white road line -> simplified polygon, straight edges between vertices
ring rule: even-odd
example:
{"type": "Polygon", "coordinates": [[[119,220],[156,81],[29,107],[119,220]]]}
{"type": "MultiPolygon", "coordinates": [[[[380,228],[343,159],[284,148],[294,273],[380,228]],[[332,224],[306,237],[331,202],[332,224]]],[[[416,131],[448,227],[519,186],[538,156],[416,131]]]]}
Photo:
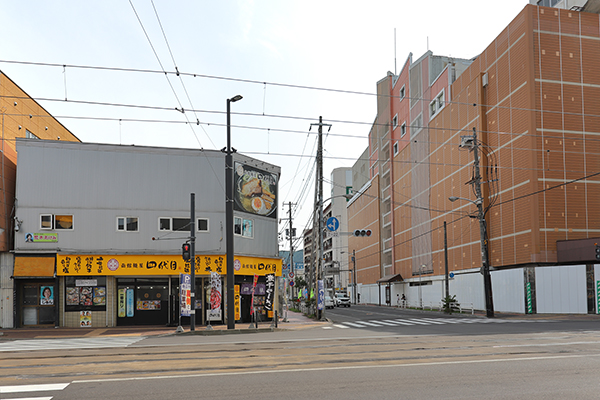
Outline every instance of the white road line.
{"type": "Polygon", "coordinates": [[[397,324],[399,324],[408,326],[412,326],[415,324],[402,320],[390,320],[397,324]]]}
{"type": "Polygon", "coordinates": [[[397,324],[395,324],[392,322],[391,321],[389,322],[385,320],[377,320],[375,321],[370,321],[372,322],[389,326],[397,326],[397,324]]]}
{"type": "Polygon", "coordinates": [[[453,320],[455,319],[437,318],[423,318],[423,320],[430,320],[437,321],[445,323],[449,323],[454,324],[461,323],[461,321],[453,320]]]}
{"type": "Polygon", "coordinates": [[[388,322],[395,325],[395,326],[402,325],[411,325],[413,324],[408,324],[401,322],[393,320],[385,320],[385,322],[388,322]]]}
{"type": "Polygon", "coordinates": [[[359,324],[363,324],[368,326],[379,327],[382,325],[380,324],[374,323],[374,320],[373,322],[367,321],[355,321],[355,323],[359,324]]]}
{"type": "Polygon", "coordinates": [[[21,393],[25,392],[46,391],[51,391],[62,390],[67,387],[71,383],[61,383],[59,384],[49,384],[27,385],[4,386],[0,386],[0,393],[21,393]]]}
{"type": "Polygon", "coordinates": [[[332,325],[338,328],[347,329],[349,329],[349,327],[344,325],[338,324],[334,324],[332,325]]]}
{"type": "Polygon", "coordinates": [[[402,320],[409,322],[413,324],[424,325],[430,325],[430,323],[428,323],[413,319],[408,319],[406,320],[402,320]]]}
{"type": "Polygon", "coordinates": [[[417,319],[413,319],[411,320],[425,322],[429,324],[446,324],[443,322],[435,321],[424,319],[420,319],[421,318],[417,319]]]}
{"type": "Polygon", "coordinates": [[[90,338],[51,339],[18,340],[2,343],[0,343],[0,352],[5,351],[20,351],[43,350],[75,349],[94,348],[126,347],[145,338],[139,335],[134,337],[112,337],[90,338]]]}
{"type": "Polygon", "coordinates": [[[363,328],[365,327],[364,325],[360,325],[356,323],[350,322],[344,322],[345,325],[349,325],[353,327],[359,328],[363,328]]]}

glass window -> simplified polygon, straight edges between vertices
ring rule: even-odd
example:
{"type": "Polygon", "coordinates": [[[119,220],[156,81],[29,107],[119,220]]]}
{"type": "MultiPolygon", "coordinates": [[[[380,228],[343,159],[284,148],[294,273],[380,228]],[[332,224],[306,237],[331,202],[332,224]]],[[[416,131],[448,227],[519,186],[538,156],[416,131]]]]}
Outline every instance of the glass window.
{"type": "Polygon", "coordinates": [[[399,150],[398,142],[396,141],[393,146],[393,153],[395,157],[398,154],[399,150]]]}
{"type": "Polygon", "coordinates": [[[405,86],[403,86],[400,90],[400,100],[402,100],[405,96],[405,86]]]}
{"type": "Polygon", "coordinates": [[[238,217],[234,217],[234,234],[237,235],[241,235],[242,233],[242,218],[238,217]]]}
{"type": "Polygon", "coordinates": [[[120,231],[137,232],[138,230],[138,218],[136,217],[117,217],[117,230],[120,231]]]}
{"type": "Polygon", "coordinates": [[[253,236],[253,220],[245,219],[243,221],[242,232],[242,236],[252,238],[253,236]]]}
{"type": "Polygon", "coordinates": [[[209,230],[209,220],[206,218],[199,218],[197,221],[197,230],[203,232],[208,232],[209,230]]]}
{"type": "Polygon", "coordinates": [[[401,126],[401,137],[403,137],[406,133],[406,123],[404,122],[401,126]]]}
{"type": "Polygon", "coordinates": [[[189,230],[190,226],[190,219],[188,218],[172,218],[172,230],[175,231],[180,231],[189,230]]]}
{"type": "Polygon", "coordinates": [[[167,231],[171,230],[171,219],[169,218],[159,218],[159,230],[167,230],[167,231]]]}
{"type": "Polygon", "coordinates": [[[55,215],[54,218],[55,225],[55,229],[60,230],[72,230],[73,228],[73,216],[71,215],[55,215]]]}
{"type": "Polygon", "coordinates": [[[41,216],[40,224],[40,228],[43,229],[53,229],[53,223],[52,225],[53,218],[52,220],[52,215],[48,214],[44,215],[43,213],[41,216]]]}

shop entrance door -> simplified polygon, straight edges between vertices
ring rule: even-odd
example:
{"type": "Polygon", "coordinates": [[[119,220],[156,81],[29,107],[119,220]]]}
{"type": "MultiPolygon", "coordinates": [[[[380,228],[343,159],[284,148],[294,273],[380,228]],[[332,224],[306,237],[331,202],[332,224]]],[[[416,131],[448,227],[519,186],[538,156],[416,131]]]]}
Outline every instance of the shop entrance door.
{"type": "Polygon", "coordinates": [[[34,326],[55,325],[55,297],[54,282],[51,281],[47,282],[24,282],[19,285],[21,311],[20,316],[20,326],[34,326]]]}
{"type": "Polygon", "coordinates": [[[136,279],[131,278],[127,279],[118,279],[117,284],[118,288],[117,293],[117,325],[167,325],[169,316],[169,303],[168,278],[162,279],[136,279]]]}

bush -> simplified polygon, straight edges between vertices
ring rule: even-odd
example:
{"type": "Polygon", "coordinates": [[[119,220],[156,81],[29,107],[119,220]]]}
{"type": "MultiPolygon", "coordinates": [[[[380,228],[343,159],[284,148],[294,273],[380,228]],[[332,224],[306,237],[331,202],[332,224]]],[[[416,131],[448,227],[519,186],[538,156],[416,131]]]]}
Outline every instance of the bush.
{"type": "Polygon", "coordinates": [[[456,299],[455,295],[451,296],[447,295],[444,299],[442,299],[444,311],[445,312],[451,315],[453,311],[459,308],[459,304],[456,299]]]}

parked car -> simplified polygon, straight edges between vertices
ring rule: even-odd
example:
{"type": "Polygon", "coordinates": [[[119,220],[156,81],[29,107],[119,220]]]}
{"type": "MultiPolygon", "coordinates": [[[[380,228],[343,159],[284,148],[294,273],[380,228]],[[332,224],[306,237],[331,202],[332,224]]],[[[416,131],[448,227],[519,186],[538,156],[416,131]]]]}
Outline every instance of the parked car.
{"type": "Polygon", "coordinates": [[[336,298],[337,306],[340,307],[344,306],[345,307],[350,307],[351,303],[351,301],[349,297],[341,293],[336,293],[335,298],[336,298]]]}
{"type": "Polygon", "coordinates": [[[334,308],[336,304],[334,300],[331,296],[327,295],[326,294],[324,303],[326,309],[330,308],[334,308]]]}

